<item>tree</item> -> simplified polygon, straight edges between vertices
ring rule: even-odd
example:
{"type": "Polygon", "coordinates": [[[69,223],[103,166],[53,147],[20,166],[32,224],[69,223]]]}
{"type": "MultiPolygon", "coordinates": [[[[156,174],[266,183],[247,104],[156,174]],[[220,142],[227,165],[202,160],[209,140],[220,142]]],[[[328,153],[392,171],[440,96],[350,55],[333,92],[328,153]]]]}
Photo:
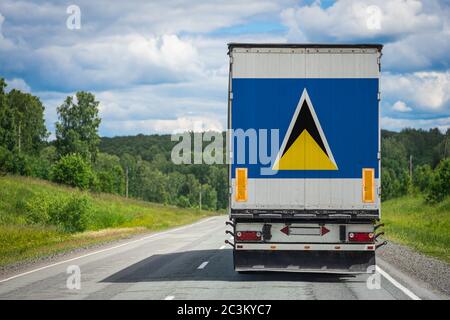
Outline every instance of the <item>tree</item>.
{"type": "Polygon", "coordinates": [[[202,198],[202,209],[212,210],[216,210],[217,208],[217,193],[215,189],[211,186],[207,184],[205,184],[201,186],[202,198]]]}
{"type": "MultiPolygon", "coordinates": [[[[183,185],[185,180],[185,176],[182,174],[178,172],[172,172],[168,174],[167,189],[170,204],[176,205],[179,203],[180,191],[183,185]]],[[[185,204],[185,202],[182,203],[185,204]]]]}
{"type": "Polygon", "coordinates": [[[14,147],[19,152],[23,152],[36,155],[41,150],[48,135],[48,133],[45,125],[44,112],[45,109],[38,97],[13,89],[8,95],[8,101],[9,105],[12,110],[12,119],[14,131],[13,135],[14,139],[14,147]]]}
{"type": "Polygon", "coordinates": [[[31,157],[30,161],[31,169],[31,176],[43,179],[50,180],[50,176],[51,172],[52,164],[57,161],[56,152],[56,148],[50,144],[49,146],[45,147],[40,151],[39,155],[31,157]]]}
{"type": "Polygon", "coordinates": [[[57,109],[59,121],[56,124],[56,146],[59,156],[75,153],[79,154],[86,160],[93,162],[96,158],[98,150],[98,146],[100,139],[98,134],[98,130],[101,120],[98,114],[98,108],[99,102],[95,100],[95,96],[91,93],[87,92],[77,92],[75,97],[67,97],[63,104],[57,109]]]}
{"type": "Polygon", "coordinates": [[[84,158],[77,154],[70,154],[62,157],[55,164],[52,168],[51,176],[53,181],[65,184],[83,189],[87,189],[91,185],[93,178],[93,174],[91,168],[89,164],[84,158]]]}
{"type": "Polygon", "coordinates": [[[124,172],[120,164],[120,160],[117,156],[111,155],[104,153],[99,153],[97,157],[96,161],[94,165],[94,169],[97,176],[99,191],[103,192],[119,194],[124,194],[125,181],[124,172]]]}
{"type": "Polygon", "coordinates": [[[443,159],[450,157],[450,127],[446,132],[442,141],[436,146],[435,147],[433,151],[433,161],[432,165],[434,166],[436,165],[443,159]]]}
{"type": "Polygon", "coordinates": [[[12,109],[10,108],[7,95],[5,90],[7,85],[3,78],[0,78],[0,145],[10,151],[14,149],[15,141],[14,135],[15,129],[13,118],[14,118],[12,109]]]}
{"type": "Polygon", "coordinates": [[[226,166],[213,165],[209,167],[209,172],[208,183],[215,189],[217,196],[217,208],[226,208],[228,203],[228,172],[226,166]]]}
{"type": "Polygon", "coordinates": [[[166,203],[168,202],[168,196],[166,188],[167,182],[167,176],[162,173],[158,170],[150,167],[147,162],[142,162],[139,171],[139,178],[141,186],[140,191],[141,196],[144,200],[153,202],[166,203]]]}
{"type": "Polygon", "coordinates": [[[32,174],[32,169],[30,161],[30,157],[25,154],[11,151],[4,147],[0,146],[0,173],[9,173],[27,176],[32,174]]]}
{"type": "Polygon", "coordinates": [[[427,196],[426,200],[429,202],[434,203],[442,201],[446,197],[450,196],[450,158],[441,161],[435,170],[430,188],[429,194],[427,196]]]}
{"type": "Polygon", "coordinates": [[[423,192],[427,192],[429,189],[432,181],[433,175],[433,171],[430,165],[426,164],[421,166],[417,166],[414,171],[413,178],[413,183],[416,188],[418,188],[419,191],[423,192]]]}

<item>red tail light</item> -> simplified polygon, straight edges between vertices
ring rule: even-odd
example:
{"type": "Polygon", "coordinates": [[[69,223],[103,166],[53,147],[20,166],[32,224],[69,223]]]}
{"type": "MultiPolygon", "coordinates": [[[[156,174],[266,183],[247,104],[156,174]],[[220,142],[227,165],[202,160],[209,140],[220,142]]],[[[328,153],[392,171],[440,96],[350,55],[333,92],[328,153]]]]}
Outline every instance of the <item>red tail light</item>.
{"type": "Polygon", "coordinates": [[[261,232],[257,231],[238,231],[237,230],[236,235],[237,240],[242,241],[259,241],[262,239],[262,235],[261,232]]]}
{"type": "Polygon", "coordinates": [[[365,232],[352,232],[348,233],[348,238],[350,242],[373,242],[374,238],[374,234],[370,232],[371,233],[365,232]]]}

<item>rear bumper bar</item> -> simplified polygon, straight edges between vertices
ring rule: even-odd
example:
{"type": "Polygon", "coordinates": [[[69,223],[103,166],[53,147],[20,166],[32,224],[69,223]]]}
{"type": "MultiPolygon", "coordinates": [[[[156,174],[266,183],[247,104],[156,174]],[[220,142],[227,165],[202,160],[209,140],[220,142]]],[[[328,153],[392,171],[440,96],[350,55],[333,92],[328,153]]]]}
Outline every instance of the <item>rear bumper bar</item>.
{"type": "Polygon", "coordinates": [[[352,244],[344,244],[336,243],[338,244],[315,243],[255,243],[237,242],[235,248],[235,249],[239,251],[244,250],[260,250],[271,251],[275,250],[300,251],[363,251],[375,251],[375,243],[359,244],[356,243],[352,244]]]}
{"type": "Polygon", "coordinates": [[[234,250],[234,265],[236,271],[272,271],[295,272],[332,273],[370,273],[374,271],[375,261],[375,251],[344,251],[340,252],[332,251],[292,251],[286,250],[280,251],[258,250],[234,250]]]}
{"type": "Polygon", "coordinates": [[[369,220],[373,221],[379,219],[379,209],[337,210],[316,209],[312,210],[281,209],[277,210],[265,209],[230,209],[230,219],[250,220],[261,219],[265,219],[302,220],[369,220]]]}

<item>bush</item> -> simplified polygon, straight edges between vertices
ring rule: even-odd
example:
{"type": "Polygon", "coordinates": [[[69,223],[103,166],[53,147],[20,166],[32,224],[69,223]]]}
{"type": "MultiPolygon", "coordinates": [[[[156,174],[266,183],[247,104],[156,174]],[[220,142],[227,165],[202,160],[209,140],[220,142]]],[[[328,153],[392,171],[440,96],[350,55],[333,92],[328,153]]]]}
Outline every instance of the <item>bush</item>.
{"type": "Polygon", "coordinates": [[[450,195],[450,158],[442,160],[436,168],[434,173],[429,192],[426,198],[427,202],[432,203],[436,203],[442,201],[446,197],[450,195]]]}
{"type": "Polygon", "coordinates": [[[217,208],[217,193],[215,189],[211,186],[207,184],[203,185],[201,190],[202,194],[202,208],[206,210],[216,210],[217,208]]]}
{"type": "Polygon", "coordinates": [[[92,207],[92,203],[88,196],[83,195],[79,196],[73,196],[69,197],[66,201],[63,201],[53,208],[50,214],[51,218],[51,223],[60,227],[67,232],[78,232],[86,230],[88,223],[89,214],[92,207]]]}
{"type": "Polygon", "coordinates": [[[38,178],[48,180],[50,176],[51,167],[51,163],[48,160],[37,157],[32,157],[29,159],[30,171],[30,176],[38,178]]]}
{"type": "Polygon", "coordinates": [[[26,218],[27,222],[31,224],[41,224],[43,225],[50,224],[51,216],[50,218],[51,207],[53,203],[52,199],[48,196],[41,195],[43,196],[35,196],[25,202],[26,218]]]}
{"type": "Polygon", "coordinates": [[[13,156],[11,152],[7,149],[1,146],[0,147],[0,173],[3,174],[10,173],[12,170],[13,156]]]}
{"type": "Polygon", "coordinates": [[[381,170],[382,195],[381,193],[382,201],[384,201],[393,198],[405,195],[409,193],[411,188],[411,180],[407,172],[408,171],[403,170],[396,174],[395,171],[389,168],[381,170]]]}
{"type": "Polygon", "coordinates": [[[31,175],[32,170],[31,165],[31,158],[24,154],[17,151],[10,151],[4,147],[0,147],[0,172],[4,174],[9,173],[21,175],[26,176],[31,175]]]}
{"type": "Polygon", "coordinates": [[[43,179],[48,180],[50,179],[52,164],[56,162],[56,150],[54,146],[49,146],[44,148],[40,151],[39,156],[32,157],[30,158],[31,176],[43,179]]]}
{"type": "Polygon", "coordinates": [[[190,207],[190,202],[188,198],[184,196],[180,196],[178,199],[177,204],[179,207],[185,208],[190,207]]]}
{"type": "Polygon", "coordinates": [[[433,177],[433,171],[430,165],[426,164],[425,165],[419,166],[414,170],[413,179],[414,186],[418,188],[421,192],[425,192],[429,190],[433,177]]]}
{"type": "Polygon", "coordinates": [[[93,175],[92,170],[90,164],[83,159],[81,155],[75,154],[71,154],[62,157],[52,168],[51,173],[51,177],[54,182],[62,183],[82,189],[86,189],[90,186],[93,179],[93,175]]]}
{"type": "Polygon", "coordinates": [[[106,192],[106,193],[123,194],[125,187],[125,180],[124,171],[121,166],[120,158],[114,155],[103,153],[99,153],[94,163],[94,169],[97,179],[98,184],[96,185],[97,191],[106,192]]]}
{"type": "Polygon", "coordinates": [[[86,230],[90,216],[90,214],[92,207],[92,200],[87,196],[74,194],[66,197],[60,196],[41,195],[39,196],[35,196],[28,200],[25,205],[27,214],[26,216],[27,222],[31,224],[54,225],[66,232],[78,232],[86,230]]]}

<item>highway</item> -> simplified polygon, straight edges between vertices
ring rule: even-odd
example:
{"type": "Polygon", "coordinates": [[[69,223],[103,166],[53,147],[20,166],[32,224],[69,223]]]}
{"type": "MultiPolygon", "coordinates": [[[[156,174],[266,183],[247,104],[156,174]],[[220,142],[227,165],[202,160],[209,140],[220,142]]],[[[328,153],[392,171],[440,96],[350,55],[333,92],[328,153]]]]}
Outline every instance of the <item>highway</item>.
{"type": "Polygon", "coordinates": [[[186,226],[162,232],[130,239],[81,253],[66,256],[57,261],[48,262],[0,279],[0,299],[154,299],[158,300],[199,299],[279,299],[283,300],[296,299],[437,299],[436,295],[385,263],[379,259],[381,286],[370,290],[367,285],[368,275],[337,275],[321,274],[275,273],[239,274],[232,269],[232,252],[229,246],[224,244],[225,234],[225,216],[217,216],[186,226]],[[71,275],[66,272],[74,267],[79,269],[81,277],[80,288],[68,288],[67,283],[71,275]]]}

